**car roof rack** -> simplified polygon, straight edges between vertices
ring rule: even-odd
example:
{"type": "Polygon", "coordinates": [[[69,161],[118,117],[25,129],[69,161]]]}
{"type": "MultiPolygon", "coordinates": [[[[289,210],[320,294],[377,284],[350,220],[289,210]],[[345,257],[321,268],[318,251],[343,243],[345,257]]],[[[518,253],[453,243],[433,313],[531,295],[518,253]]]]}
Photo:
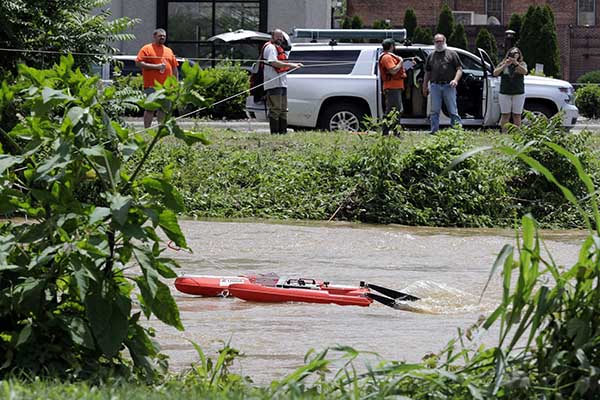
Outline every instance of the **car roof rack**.
{"type": "Polygon", "coordinates": [[[406,29],[320,29],[296,28],[294,31],[294,38],[306,38],[312,41],[316,41],[320,39],[338,40],[343,39],[347,40],[356,39],[376,39],[383,40],[389,38],[396,40],[398,42],[403,42],[407,37],[406,29]]]}

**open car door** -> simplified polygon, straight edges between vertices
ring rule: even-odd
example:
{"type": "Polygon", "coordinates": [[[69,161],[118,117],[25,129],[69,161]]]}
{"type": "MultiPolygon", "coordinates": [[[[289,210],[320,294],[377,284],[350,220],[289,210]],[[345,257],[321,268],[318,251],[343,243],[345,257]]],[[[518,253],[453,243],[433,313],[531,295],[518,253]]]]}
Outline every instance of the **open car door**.
{"type": "Polygon", "coordinates": [[[500,112],[498,99],[500,78],[492,76],[495,68],[495,64],[485,50],[477,47],[477,51],[480,58],[484,76],[484,82],[482,102],[483,126],[494,126],[498,123],[500,116],[500,112]]]}

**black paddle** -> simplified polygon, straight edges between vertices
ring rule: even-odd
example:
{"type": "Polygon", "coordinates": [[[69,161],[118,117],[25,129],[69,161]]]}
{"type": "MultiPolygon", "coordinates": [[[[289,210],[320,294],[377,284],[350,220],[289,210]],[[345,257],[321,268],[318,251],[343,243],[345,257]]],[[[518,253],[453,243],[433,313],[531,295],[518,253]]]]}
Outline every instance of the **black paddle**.
{"type": "Polygon", "coordinates": [[[386,297],[373,293],[368,292],[366,295],[368,297],[389,307],[394,308],[396,308],[396,301],[393,299],[386,297]]]}
{"type": "Polygon", "coordinates": [[[367,287],[393,299],[393,300],[406,301],[416,301],[420,300],[420,298],[412,295],[397,291],[387,288],[373,284],[367,283],[367,287]]]}

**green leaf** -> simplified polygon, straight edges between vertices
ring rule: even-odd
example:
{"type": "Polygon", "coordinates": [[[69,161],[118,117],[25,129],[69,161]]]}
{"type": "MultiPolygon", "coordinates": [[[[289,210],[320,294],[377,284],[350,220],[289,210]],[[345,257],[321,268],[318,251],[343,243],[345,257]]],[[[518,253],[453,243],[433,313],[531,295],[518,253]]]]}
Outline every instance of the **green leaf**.
{"type": "Polygon", "coordinates": [[[42,90],[42,100],[44,104],[51,102],[63,102],[75,100],[76,99],[66,94],[61,91],[57,90],[47,87],[42,90]]]}
{"type": "Polygon", "coordinates": [[[87,124],[91,124],[93,120],[89,114],[89,109],[76,106],[68,110],[67,117],[72,123],[75,127],[79,122],[83,122],[87,124]]]}
{"type": "Polygon", "coordinates": [[[165,180],[148,177],[141,180],[141,183],[147,192],[154,195],[160,195],[161,200],[166,207],[176,212],[181,212],[184,210],[183,199],[177,190],[169,183],[165,180]]]}
{"type": "Polygon", "coordinates": [[[90,293],[86,296],[86,314],[91,325],[93,335],[104,354],[108,357],[114,357],[118,352],[123,342],[127,336],[129,311],[124,312],[123,307],[123,303],[130,303],[129,298],[120,299],[123,295],[108,289],[100,291],[100,285],[95,285],[95,290],[90,293]]]}
{"type": "Polygon", "coordinates": [[[27,324],[19,333],[14,347],[18,347],[27,342],[31,336],[32,332],[32,328],[30,324],[27,324]]]}
{"type": "Polygon", "coordinates": [[[76,317],[68,317],[65,321],[68,328],[68,332],[73,342],[86,348],[93,350],[95,348],[93,338],[88,326],[83,319],[76,317]]]}
{"type": "Polygon", "coordinates": [[[168,286],[153,277],[153,283],[156,287],[155,295],[152,294],[147,280],[141,277],[135,279],[140,289],[143,309],[148,318],[152,312],[155,316],[165,323],[175,327],[179,330],[184,330],[183,326],[180,319],[179,310],[176,303],[172,297],[168,286]]]}
{"type": "Polygon", "coordinates": [[[124,196],[119,193],[116,194],[110,194],[107,196],[110,203],[110,210],[114,220],[120,225],[123,226],[127,221],[129,210],[132,204],[132,196],[124,196]]]}
{"type": "Polygon", "coordinates": [[[11,156],[13,155],[0,154],[0,175],[4,174],[7,169],[12,167],[13,166],[22,162],[23,162],[24,158],[20,156],[11,156]]]}
{"type": "Polygon", "coordinates": [[[149,303],[153,301],[156,295],[158,288],[158,284],[159,280],[158,275],[155,268],[155,260],[150,250],[140,249],[134,246],[133,251],[134,255],[139,264],[142,269],[145,280],[148,288],[151,301],[149,303]]]}
{"type": "Polygon", "coordinates": [[[179,226],[176,215],[173,211],[169,210],[163,210],[159,216],[159,225],[163,230],[169,239],[171,239],[177,246],[188,249],[185,238],[179,226]]]}
{"type": "Polygon", "coordinates": [[[158,290],[154,301],[151,308],[154,314],[163,322],[176,328],[182,332],[184,329],[180,317],[179,310],[177,305],[171,294],[168,286],[162,282],[158,282],[158,290]]]}
{"type": "Polygon", "coordinates": [[[210,142],[206,137],[204,133],[194,132],[184,130],[178,125],[173,124],[172,131],[175,137],[184,141],[188,145],[192,145],[199,142],[205,145],[211,144],[210,142]]]}
{"type": "Polygon", "coordinates": [[[16,285],[15,291],[20,294],[19,303],[19,307],[24,314],[32,313],[37,315],[41,304],[41,297],[46,284],[46,280],[29,277],[23,283],[16,285]]]}
{"type": "Polygon", "coordinates": [[[90,224],[94,224],[99,221],[103,220],[111,214],[111,209],[110,209],[106,207],[95,207],[93,212],[90,214],[90,218],[89,222],[90,224]]]}
{"type": "Polygon", "coordinates": [[[481,302],[484,294],[487,289],[492,278],[499,267],[505,264],[507,259],[512,259],[514,248],[510,245],[504,245],[502,249],[498,255],[491,270],[485,285],[480,296],[479,302],[481,302]]]}

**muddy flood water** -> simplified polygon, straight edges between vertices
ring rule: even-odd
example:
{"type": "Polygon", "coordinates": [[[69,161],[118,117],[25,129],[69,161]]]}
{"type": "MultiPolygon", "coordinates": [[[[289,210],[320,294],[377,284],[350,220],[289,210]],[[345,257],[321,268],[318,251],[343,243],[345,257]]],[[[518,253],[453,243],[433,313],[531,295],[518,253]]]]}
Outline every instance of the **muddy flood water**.
{"type": "MultiPolygon", "coordinates": [[[[168,356],[173,370],[182,370],[199,359],[189,340],[199,344],[208,356],[215,357],[225,342],[244,353],[232,370],[251,377],[256,383],[263,384],[285,376],[303,364],[303,358],[310,349],[322,350],[330,346],[345,345],[366,352],[374,352],[389,360],[419,361],[427,353],[440,351],[457,333],[457,328],[468,328],[482,315],[489,315],[500,299],[501,279],[496,275],[480,303],[479,298],[495,259],[504,244],[515,244],[514,232],[509,230],[477,230],[376,226],[336,223],[286,224],[280,223],[183,221],[181,225],[193,254],[169,249],[164,254],[176,259],[182,265],[181,274],[226,275],[276,273],[280,276],[314,278],[338,284],[355,285],[364,281],[403,291],[421,297],[412,311],[398,311],[375,302],[369,307],[359,307],[300,303],[272,304],[252,303],[232,298],[201,298],[182,294],[169,282],[179,307],[186,331],[180,332],[155,321],[149,323],[157,329],[157,339],[168,356]]],[[[579,232],[542,232],[546,245],[557,263],[568,266],[575,262],[583,234],[579,232]]],[[[495,343],[496,335],[490,331],[480,339],[489,344],[495,343]]],[[[365,355],[365,362],[375,362],[374,357],[365,355]]]]}

